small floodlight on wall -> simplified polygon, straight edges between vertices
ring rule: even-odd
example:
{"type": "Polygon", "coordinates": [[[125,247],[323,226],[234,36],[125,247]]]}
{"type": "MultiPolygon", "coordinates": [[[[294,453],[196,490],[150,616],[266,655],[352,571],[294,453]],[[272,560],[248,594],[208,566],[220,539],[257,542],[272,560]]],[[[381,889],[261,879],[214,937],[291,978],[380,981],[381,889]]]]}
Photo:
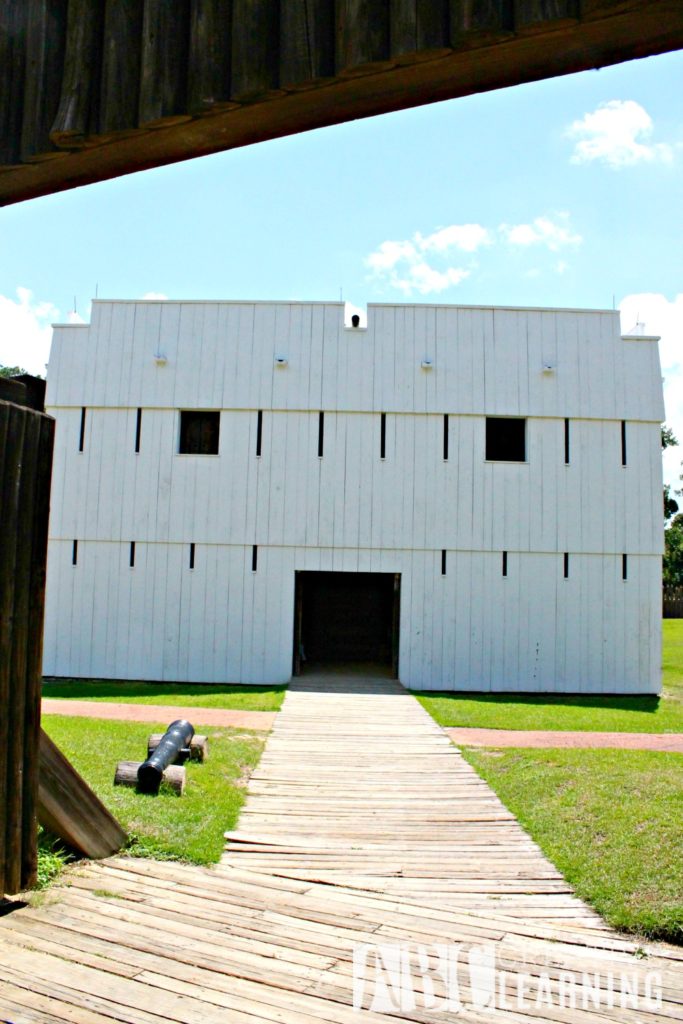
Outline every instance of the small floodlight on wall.
{"type": "Polygon", "coordinates": [[[275,363],[276,367],[285,368],[288,364],[288,359],[283,356],[275,356],[275,363]]]}
{"type": "Polygon", "coordinates": [[[433,369],[433,362],[431,358],[426,358],[421,361],[421,367],[425,370],[429,370],[433,369]]]}
{"type": "Polygon", "coordinates": [[[155,363],[159,366],[166,365],[167,361],[167,356],[160,352],[156,352],[154,356],[155,363]]]}
{"type": "Polygon", "coordinates": [[[547,362],[543,364],[543,374],[553,374],[556,368],[554,364],[547,362]]]}

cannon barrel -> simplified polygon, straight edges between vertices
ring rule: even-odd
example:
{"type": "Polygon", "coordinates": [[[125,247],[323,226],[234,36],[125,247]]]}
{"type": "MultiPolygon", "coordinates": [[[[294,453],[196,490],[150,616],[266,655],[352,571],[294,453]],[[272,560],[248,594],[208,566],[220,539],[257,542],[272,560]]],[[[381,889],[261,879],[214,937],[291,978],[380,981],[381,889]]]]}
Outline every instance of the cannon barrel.
{"type": "Polygon", "coordinates": [[[188,748],[194,734],[194,727],[187,720],[177,720],[172,722],[156,748],[149,758],[139,766],[137,774],[139,791],[150,793],[158,792],[164,771],[175,759],[182,749],[188,748]]]}

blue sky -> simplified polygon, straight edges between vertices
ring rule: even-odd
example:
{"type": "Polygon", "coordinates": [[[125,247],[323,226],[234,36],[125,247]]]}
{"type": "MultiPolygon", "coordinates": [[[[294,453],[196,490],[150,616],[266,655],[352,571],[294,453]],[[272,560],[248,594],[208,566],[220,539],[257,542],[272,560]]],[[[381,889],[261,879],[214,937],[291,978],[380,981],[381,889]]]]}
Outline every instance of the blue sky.
{"type": "MultiPolygon", "coordinates": [[[[340,299],[362,306],[372,300],[622,308],[625,329],[640,318],[649,333],[662,333],[661,353],[667,379],[667,414],[683,443],[683,372],[680,354],[683,319],[683,53],[677,53],[369,119],[151,171],[6,208],[0,212],[0,361],[39,370],[47,358],[50,320],[67,319],[76,304],[79,315],[88,319],[90,297],[135,298],[152,293],[174,298],[340,299]]],[[[667,477],[677,475],[683,447],[667,457],[667,477]]]]}

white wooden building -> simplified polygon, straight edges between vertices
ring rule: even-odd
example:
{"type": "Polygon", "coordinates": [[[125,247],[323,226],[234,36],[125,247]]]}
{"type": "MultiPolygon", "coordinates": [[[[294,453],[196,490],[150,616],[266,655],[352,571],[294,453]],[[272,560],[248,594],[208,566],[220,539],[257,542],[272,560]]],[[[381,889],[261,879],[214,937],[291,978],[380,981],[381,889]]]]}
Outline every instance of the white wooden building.
{"type": "Polygon", "coordinates": [[[57,419],[45,643],[45,674],[56,676],[210,682],[278,683],[324,659],[378,661],[413,689],[651,693],[660,690],[662,499],[660,425],[664,415],[657,338],[621,336],[617,312],[377,304],[369,306],[367,329],[345,326],[342,303],[95,301],[91,324],[56,326],[48,372],[48,408],[57,419]]]}

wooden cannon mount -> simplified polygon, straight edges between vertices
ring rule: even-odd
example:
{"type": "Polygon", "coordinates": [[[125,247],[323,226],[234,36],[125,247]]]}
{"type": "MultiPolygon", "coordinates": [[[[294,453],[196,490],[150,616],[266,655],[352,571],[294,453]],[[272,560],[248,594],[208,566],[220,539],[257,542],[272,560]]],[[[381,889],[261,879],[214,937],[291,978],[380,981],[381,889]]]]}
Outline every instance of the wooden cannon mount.
{"type": "Polygon", "coordinates": [[[187,760],[202,762],[208,757],[208,738],[204,735],[196,735],[190,723],[180,720],[171,724],[165,734],[151,734],[148,743],[147,762],[121,761],[117,766],[113,784],[135,788],[144,793],[157,794],[162,784],[168,785],[179,796],[183,795],[186,782],[186,771],[184,765],[187,760]]]}

